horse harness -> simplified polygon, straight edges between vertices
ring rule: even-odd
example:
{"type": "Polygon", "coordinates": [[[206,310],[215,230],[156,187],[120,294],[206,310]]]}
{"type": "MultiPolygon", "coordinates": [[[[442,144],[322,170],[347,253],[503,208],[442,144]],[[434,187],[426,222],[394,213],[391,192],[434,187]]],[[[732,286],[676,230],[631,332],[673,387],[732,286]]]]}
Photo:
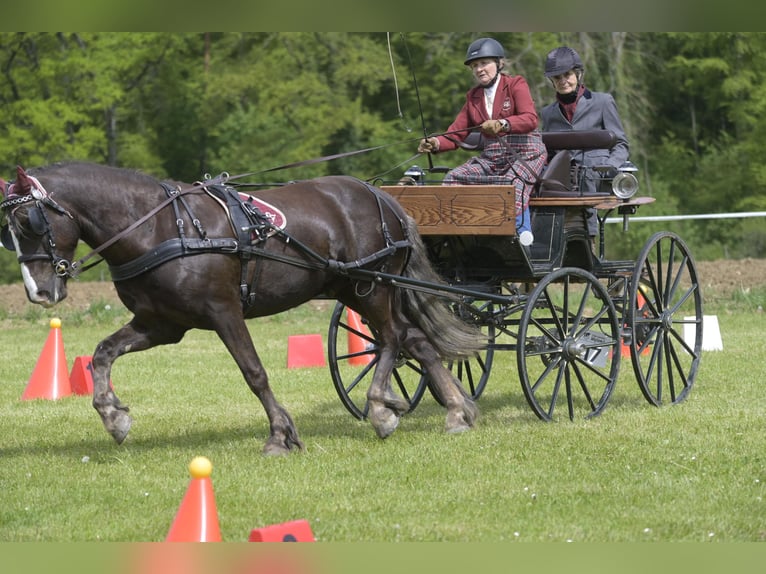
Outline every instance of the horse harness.
{"type": "MultiPolygon", "coordinates": [[[[265,213],[263,209],[280,211],[263,202],[259,205],[255,203],[255,198],[240,193],[231,186],[217,184],[204,186],[205,191],[224,206],[236,237],[210,238],[201,223],[177,188],[161,183],[168,197],[176,197],[172,204],[176,218],[178,237],[164,241],[154,249],[123,265],[109,267],[114,281],[124,280],[141,274],[173,258],[206,253],[225,253],[238,254],[241,262],[240,283],[240,298],[245,311],[254,304],[257,296],[255,288],[261,269],[257,264],[249,284],[247,279],[249,262],[261,258],[276,261],[300,268],[319,270],[330,270],[338,274],[368,278],[366,269],[386,259],[400,249],[411,247],[409,237],[399,241],[393,239],[384,217],[384,203],[396,215],[393,198],[362,181],[376,199],[385,245],[383,249],[362,258],[349,262],[342,262],[324,257],[285,231],[287,220],[279,221],[265,213]],[[303,257],[284,255],[266,249],[266,241],[271,238],[277,238],[296,249],[303,257]],[[188,214],[199,237],[195,238],[187,237],[181,209],[188,214]]],[[[399,218],[400,224],[405,233],[408,228],[403,219],[399,218]]]]}

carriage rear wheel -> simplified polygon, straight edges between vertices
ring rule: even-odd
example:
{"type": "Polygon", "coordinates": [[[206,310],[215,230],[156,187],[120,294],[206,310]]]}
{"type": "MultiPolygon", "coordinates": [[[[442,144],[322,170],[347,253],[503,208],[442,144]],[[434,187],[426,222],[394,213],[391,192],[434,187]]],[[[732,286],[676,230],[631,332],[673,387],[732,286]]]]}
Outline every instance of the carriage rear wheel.
{"type": "MultiPolygon", "coordinates": [[[[366,419],[368,412],[367,394],[380,353],[376,330],[360,316],[338,301],[331,317],[328,336],[328,361],[334,386],[344,407],[356,418],[360,420],[366,419]]],[[[427,387],[427,379],[419,364],[400,354],[392,375],[393,388],[408,402],[410,412],[415,408],[422,398],[427,387]]]]}
{"type": "Polygon", "coordinates": [[[674,233],[665,231],[657,233],[648,240],[637,261],[630,289],[627,316],[630,355],[637,381],[645,398],[651,405],[674,404],[687,398],[695,380],[701,356],[702,338],[702,301],[695,263],[685,243],[674,233]]]}
{"type": "Polygon", "coordinates": [[[544,421],[556,420],[565,414],[571,420],[596,416],[604,409],[614,389],[619,371],[620,349],[620,331],[618,317],[614,304],[606,289],[592,273],[578,268],[562,268],[546,275],[530,293],[520,321],[518,337],[517,358],[520,380],[525,397],[537,416],[544,421]]]}

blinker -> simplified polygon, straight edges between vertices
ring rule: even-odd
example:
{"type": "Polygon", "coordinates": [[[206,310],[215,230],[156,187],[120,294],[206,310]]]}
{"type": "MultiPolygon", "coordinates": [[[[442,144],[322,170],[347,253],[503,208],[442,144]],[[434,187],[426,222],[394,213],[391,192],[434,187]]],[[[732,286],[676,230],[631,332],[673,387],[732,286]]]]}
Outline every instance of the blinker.
{"type": "Polygon", "coordinates": [[[30,228],[33,233],[38,236],[42,236],[46,231],[47,227],[45,218],[41,211],[40,207],[36,206],[37,207],[30,208],[28,212],[28,216],[30,228]]]}

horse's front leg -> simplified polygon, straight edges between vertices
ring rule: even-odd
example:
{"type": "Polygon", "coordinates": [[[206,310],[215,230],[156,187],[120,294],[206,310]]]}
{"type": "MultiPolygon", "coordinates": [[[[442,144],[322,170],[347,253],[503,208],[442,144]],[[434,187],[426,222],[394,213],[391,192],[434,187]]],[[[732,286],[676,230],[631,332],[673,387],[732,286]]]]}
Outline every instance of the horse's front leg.
{"type": "Polygon", "coordinates": [[[230,316],[226,322],[216,327],[216,331],[239,367],[250,389],[259,399],[268,417],[270,426],[270,435],[265,444],[263,453],[267,455],[281,455],[289,453],[292,449],[303,450],[304,446],[299,437],[293,421],[286,409],[278,403],[269,385],[267,374],[259,358],[244,320],[232,320],[230,316]]]}
{"type": "Polygon", "coordinates": [[[92,358],[93,375],[93,406],[99,414],[106,429],[118,444],[122,444],[129,432],[132,424],[132,417],[128,414],[129,408],[121,402],[110,385],[111,369],[114,362],[120,355],[147,349],[161,343],[171,343],[179,341],[186,329],[168,329],[166,324],[162,337],[158,337],[158,333],[139,328],[135,317],[132,321],[102,341],[98,344],[92,358]]]}

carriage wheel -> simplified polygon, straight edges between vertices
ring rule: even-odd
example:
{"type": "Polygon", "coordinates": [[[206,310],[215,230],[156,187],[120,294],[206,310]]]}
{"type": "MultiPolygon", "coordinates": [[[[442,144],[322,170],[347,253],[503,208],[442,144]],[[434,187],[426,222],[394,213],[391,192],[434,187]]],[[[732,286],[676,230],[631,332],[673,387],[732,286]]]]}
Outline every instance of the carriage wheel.
{"type": "MultiPolygon", "coordinates": [[[[495,333],[494,314],[495,306],[492,302],[478,301],[468,304],[461,304],[456,307],[456,314],[467,322],[478,326],[487,339],[487,346],[478,356],[462,360],[448,361],[445,365],[461,383],[465,391],[473,400],[477,400],[483,393],[490,375],[494,356],[494,347],[495,333]]],[[[445,406],[445,402],[436,388],[428,384],[429,391],[439,405],[445,406]]]]}
{"type": "Polygon", "coordinates": [[[640,254],[632,279],[627,312],[629,336],[628,344],[635,374],[640,388],[647,401],[656,406],[668,403],[675,404],[685,399],[693,386],[701,357],[702,337],[702,301],[695,263],[685,243],[672,232],[659,232],[650,238],[640,254]]]}
{"type": "MultiPolygon", "coordinates": [[[[346,306],[338,301],[331,317],[328,336],[328,361],[334,386],[344,406],[356,418],[362,420],[366,418],[368,413],[367,392],[372,382],[373,373],[379,357],[379,350],[376,331],[362,319],[360,324],[350,321],[346,306]],[[354,344],[349,345],[349,340],[361,344],[362,349],[354,349],[354,344]]],[[[423,371],[417,363],[400,355],[392,374],[392,381],[394,388],[409,404],[409,412],[413,410],[423,397],[427,384],[423,371]]]]}
{"type": "Polygon", "coordinates": [[[605,287],[590,272],[577,268],[562,268],[546,275],[530,294],[520,320],[517,351],[518,370],[524,395],[537,416],[546,421],[558,419],[563,408],[570,420],[596,416],[604,409],[613,391],[619,373],[620,345],[620,333],[617,312],[605,287]]]}

